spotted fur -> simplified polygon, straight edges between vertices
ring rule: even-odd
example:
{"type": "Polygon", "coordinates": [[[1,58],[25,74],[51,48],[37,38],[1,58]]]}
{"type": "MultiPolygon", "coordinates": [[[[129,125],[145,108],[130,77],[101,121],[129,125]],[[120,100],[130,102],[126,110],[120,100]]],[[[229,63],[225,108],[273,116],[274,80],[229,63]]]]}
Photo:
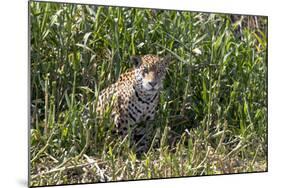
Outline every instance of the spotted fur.
{"type": "MultiPolygon", "coordinates": [[[[155,55],[146,55],[139,57],[131,57],[131,61],[134,65],[134,68],[121,75],[117,82],[102,90],[99,96],[97,110],[102,115],[109,105],[112,109],[111,114],[115,125],[117,129],[122,135],[126,135],[129,128],[135,128],[141,122],[146,122],[154,119],[157,106],[159,102],[159,96],[162,86],[162,82],[165,77],[167,67],[170,61],[170,57],[161,58],[155,55]]],[[[135,134],[140,138],[144,133],[141,127],[137,127],[141,129],[135,134]]]]}

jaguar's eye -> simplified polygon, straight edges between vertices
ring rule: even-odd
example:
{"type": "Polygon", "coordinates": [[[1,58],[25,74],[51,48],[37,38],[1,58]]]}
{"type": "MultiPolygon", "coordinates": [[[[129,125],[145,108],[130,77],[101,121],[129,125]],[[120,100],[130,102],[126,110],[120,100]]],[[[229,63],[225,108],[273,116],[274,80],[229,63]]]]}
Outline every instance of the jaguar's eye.
{"type": "Polygon", "coordinates": [[[148,74],[148,68],[144,68],[143,72],[144,74],[148,74]]]}

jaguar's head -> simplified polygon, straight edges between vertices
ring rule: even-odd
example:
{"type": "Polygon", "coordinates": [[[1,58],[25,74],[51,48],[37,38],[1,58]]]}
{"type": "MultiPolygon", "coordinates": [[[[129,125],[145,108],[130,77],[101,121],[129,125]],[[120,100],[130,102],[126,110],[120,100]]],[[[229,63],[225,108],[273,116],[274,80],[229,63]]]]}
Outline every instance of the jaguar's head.
{"type": "Polygon", "coordinates": [[[163,58],[158,57],[160,56],[152,55],[145,55],[143,56],[135,56],[131,57],[131,60],[134,65],[136,79],[138,84],[141,89],[146,91],[148,93],[153,93],[157,91],[162,88],[162,82],[165,77],[168,66],[171,60],[171,59],[170,55],[163,58]]]}

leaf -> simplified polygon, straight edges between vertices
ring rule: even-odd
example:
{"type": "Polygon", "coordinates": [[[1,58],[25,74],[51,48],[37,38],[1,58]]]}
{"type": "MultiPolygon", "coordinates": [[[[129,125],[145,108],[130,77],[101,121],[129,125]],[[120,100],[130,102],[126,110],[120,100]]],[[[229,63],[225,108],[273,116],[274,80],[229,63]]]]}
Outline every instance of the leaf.
{"type": "MultiPolygon", "coordinates": [[[[262,40],[255,32],[254,35],[257,40],[258,40],[259,44],[261,44],[263,48],[266,48],[266,44],[264,40],[262,40]]],[[[262,33],[261,31],[260,33],[262,33]]]]}
{"type": "Polygon", "coordinates": [[[215,42],[213,44],[214,49],[216,52],[219,48],[220,45],[221,47],[222,40],[225,34],[224,32],[223,34],[218,37],[217,38],[215,42]]]}
{"type": "Polygon", "coordinates": [[[207,34],[204,34],[204,35],[197,39],[193,44],[193,46],[197,46],[195,45],[200,42],[204,39],[206,38],[207,34]]]}
{"type": "Polygon", "coordinates": [[[198,48],[196,48],[191,51],[196,55],[197,55],[197,56],[202,54],[202,51],[198,48]]]}
{"type": "Polygon", "coordinates": [[[67,91],[65,91],[64,94],[68,108],[72,107],[71,106],[70,100],[68,96],[67,91]]]}
{"type": "Polygon", "coordinates": [[[205,80],[204,78],[202,84],[203,85],[202,96],[204,102],[207,103],[207,90],[205,80]]]}
{"type": "Polygon", "coordinates": [[[84,41],[84,46],[86,46],[89,36],[93,33],[91,32],[89,32],[85,34],[83,39],[84,41]]]}
{"type": "Polygon", "coordinates": [[[77,43],[76,46],[81,47],[86,50],[90,51],[90,52],[94,53],[94,51],[90,48],[84,44],[81,44],[77,43]]]}
{"type": "Polygon", "coordinates": [[[85,91],[89,93],[93,93],[94,95],[95,92],[93,90],[86,86],[82,86],[78,87],[78,88],[85,91]]]}

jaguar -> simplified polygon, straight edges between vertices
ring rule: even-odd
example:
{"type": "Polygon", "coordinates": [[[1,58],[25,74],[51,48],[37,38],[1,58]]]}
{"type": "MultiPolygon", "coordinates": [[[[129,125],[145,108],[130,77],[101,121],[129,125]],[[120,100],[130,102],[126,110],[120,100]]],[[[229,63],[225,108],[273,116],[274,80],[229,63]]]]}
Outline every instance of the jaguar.
{"type": "Polygon", "coordinates": [[[163,81],[167,72],[168,67],[171,61],[171,56],[166,56],[162,58],[157,55],[147,54],[149,55],[137,56],[132,56],[129,61],[133,63],[133,68],[120,75],[119,79],[114,83],[102,90],[98,98],[96,111],[101,116],[109,107],[111,111],[111,116],[115,126],[116,132],[123,136],[127,135],[129,130],[135,130],[131,131],[133,140],[136,142],[141,143],[138,149],[140,151],[146,150],[148,146],[147,142],[148,138],[147,139],[148,134],[145,127],[154,119],[159,101],[160,92],[163,87],[163,81]],[[143,121],[146,126],[140,126],[143,121]],[[144,142],[140,142],[143,138],[144,142]]]}

